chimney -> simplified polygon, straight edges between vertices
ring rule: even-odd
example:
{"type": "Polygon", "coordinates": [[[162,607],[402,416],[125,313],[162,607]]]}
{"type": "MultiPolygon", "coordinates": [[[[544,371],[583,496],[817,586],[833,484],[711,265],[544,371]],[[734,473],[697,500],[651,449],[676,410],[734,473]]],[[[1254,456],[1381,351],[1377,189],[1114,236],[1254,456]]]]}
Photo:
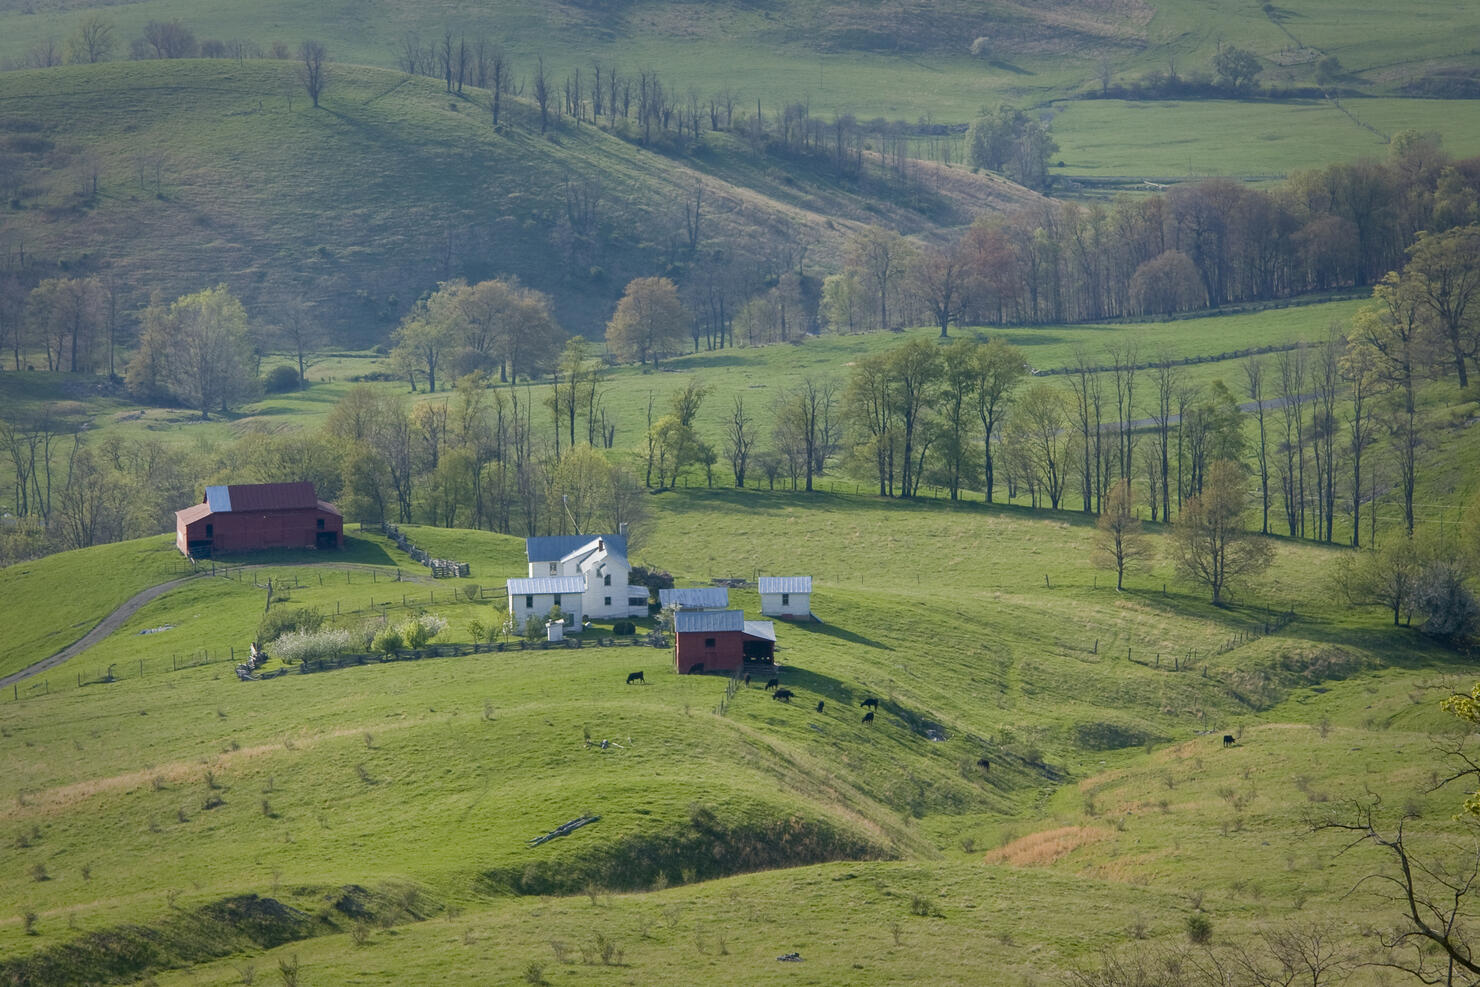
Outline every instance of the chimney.
{"type": "Polygon", "coordinates": [[[598,552],[604,551],[604,539],[598,537],[598,552]]]}
{"type": "Polygon", "coordinates": [[[619,535],[625,538],[628,534],[628,522],[623,521],[619,525],[619,535]]]}

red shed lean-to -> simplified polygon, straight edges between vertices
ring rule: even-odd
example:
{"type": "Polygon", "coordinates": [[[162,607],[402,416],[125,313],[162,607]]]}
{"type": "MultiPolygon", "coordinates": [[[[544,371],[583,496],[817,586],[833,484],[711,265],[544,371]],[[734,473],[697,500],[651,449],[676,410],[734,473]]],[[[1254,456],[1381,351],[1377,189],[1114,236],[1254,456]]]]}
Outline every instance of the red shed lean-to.
{"type": "Polygon", "coordinates": [[[280,548],[305,548],[336,549],[342,546],[343,515],[331,504],[317,499],[312,482],[207,486],[204,502],[177,512],[177,548],[191,558],[211,558],[213,554],[280,548]]]}
{"type": "Polygon", "coordinates": [[[700,611],[696,610],[680,610],[674,614],[676,670],[682,675],[694,671],[696,665],[702,665],[705,672],[722,671],[730,672],[757,667],[770,668],[774,661],[775,637],[774,625],[769,621],[746,621],[741,610],[700,611]]]}

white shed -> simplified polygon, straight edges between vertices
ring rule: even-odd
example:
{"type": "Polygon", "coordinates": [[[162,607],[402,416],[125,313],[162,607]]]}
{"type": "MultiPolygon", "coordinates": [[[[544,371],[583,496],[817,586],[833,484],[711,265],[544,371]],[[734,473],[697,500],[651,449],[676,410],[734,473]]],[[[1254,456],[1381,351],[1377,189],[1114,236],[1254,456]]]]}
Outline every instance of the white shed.
{"type": "Polygon", "coordinates": [[[812,589],[812,578],[808,576],[793,576],[789,577],[759,577],[758,586],[762,615],[788,618],[811,618],[810,596],[812,589]]]}
{"type": "Polygon", "coordinates": [[[725,587],[686,587],[682,588],[659,589],[660,604],[663,608],[709,610],[724,610],[729,608],[728,591],[725,587]]]}

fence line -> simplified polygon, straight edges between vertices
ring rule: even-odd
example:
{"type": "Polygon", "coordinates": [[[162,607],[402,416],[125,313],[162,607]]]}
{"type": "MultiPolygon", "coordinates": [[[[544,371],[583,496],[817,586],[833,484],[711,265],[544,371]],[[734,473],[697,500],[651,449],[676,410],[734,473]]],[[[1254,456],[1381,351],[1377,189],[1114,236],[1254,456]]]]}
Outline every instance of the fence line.
{"type": "MultiPolygon", "coordinates": [[[[471,568],[468,563],[436,558],[417,546],[394,525],[382,520],[380,527],[382,533],[417,562],[431,569],[435,578],[469,577],[471,568]]],[[[363,522],[360,530],[364,530],[363,522]]]]}

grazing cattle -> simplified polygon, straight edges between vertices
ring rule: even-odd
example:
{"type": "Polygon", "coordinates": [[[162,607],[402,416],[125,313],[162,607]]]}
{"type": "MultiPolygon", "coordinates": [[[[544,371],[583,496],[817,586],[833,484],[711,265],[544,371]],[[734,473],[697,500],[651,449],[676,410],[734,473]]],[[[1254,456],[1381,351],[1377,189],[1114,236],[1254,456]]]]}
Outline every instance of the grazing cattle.
{"type": "Polygon", "coordinates": [[[750,674],[746,673],[743,678],[744,684],[748,688],[750,684],[750,674]]]}
{"type": "Polygon", "coordinates": [[[644,671],[636,671],[629,674],[626,679],[626,684],[631,684],[635,682],[645,684],[644,671]]]}
{"type": "Polygon", "coordinates": [[[820,713],[823,712],[825,704],[824,701],[819,700],[816,707],[816,712],[820,713]]]}
{"type": "Polygon", "coordinates": [[[990,770],[990,759],[983,757],[977,761],[978,766],[985,770],[990,770]]]}
{"type": "Polygon", "coordinates": [[[1236,744],[1235,738],[1231,735],[1224,735],[1223,740],[1223,746],[1226,747],[1232,746],[1236,744]]]}
{"type": "Polygon", "coordinates": [[[794,694],[790,689],[780,688],[774,692],[772,699],[780,701],[790,701],[794,694]]]}
{"type": "Polygon", "coordinates": [[[704,663],[694,663],[689,670],[689,674],[703,674],[705,669],[704,663]]]}
{"type": "Polygon", "coordinates": [[[867,724],[871,724],[874,721],[875,715],[874,711],[871,710],[864,715],[862,722],[867,724]]]}
{"type": "Polygon", "coordinates": [[[860,707],[871,707],[875,709],[879,706],[879,700],[874,697],[868,697],[860,703],[860,707]]]}
{"type": "Polygon", "coordinates": [[[772,677],[766,682],[765,689],[769,691],[776,688],[780,685],[778,677],[772,677]]]}

